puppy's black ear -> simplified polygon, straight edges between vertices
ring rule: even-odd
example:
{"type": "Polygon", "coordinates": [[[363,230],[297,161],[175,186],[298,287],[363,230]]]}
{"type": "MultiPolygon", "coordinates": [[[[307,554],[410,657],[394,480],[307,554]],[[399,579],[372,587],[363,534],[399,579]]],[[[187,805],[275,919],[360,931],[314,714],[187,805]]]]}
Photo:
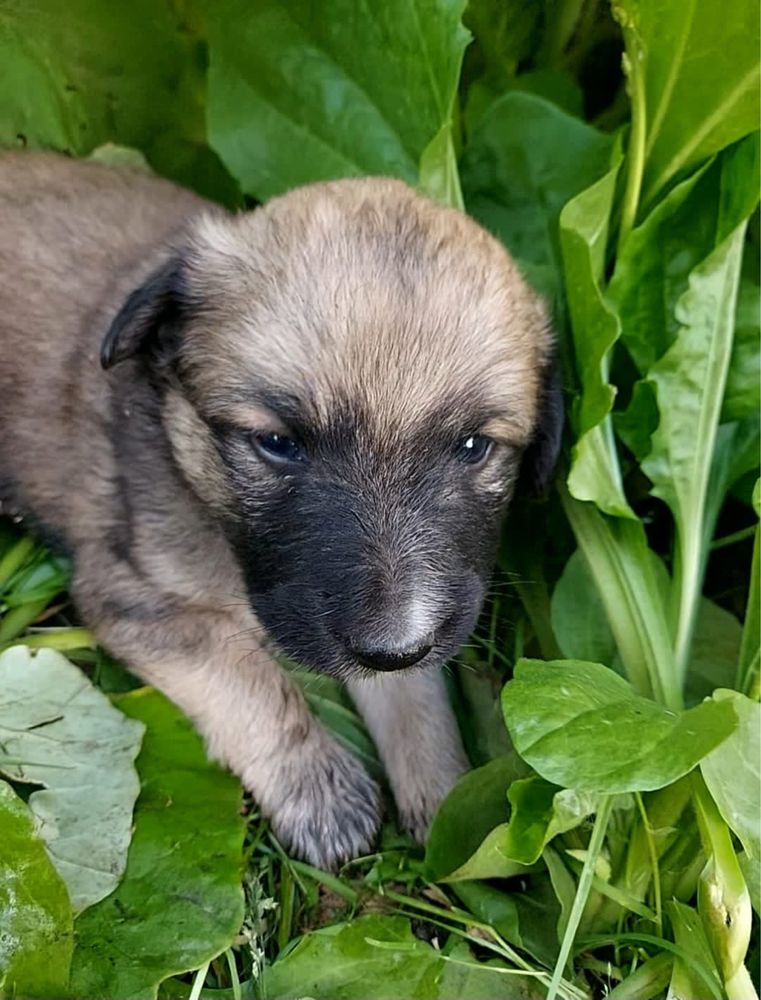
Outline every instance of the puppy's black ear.
{"type": "Polygon", "coordinates": [[[539,419],[533,440],[525,452],[522,465],[521,477],[530,492],[539,497],[544,493],[551,480],[560,452],[564,420],[564,413],[561,383],[557,364],[552,362],[546,372],[540,402],[539,419]]]}
{"type": "Polygon", "coordinates": [[[102,343],[100,357],[102,368],[107,369],[130,357],[140,353],[160,354],[174,342],[187,306],[187,298],[181,256],[174,254],[149,276],[143,284],[129,295],[114,319],[102,343]]]}

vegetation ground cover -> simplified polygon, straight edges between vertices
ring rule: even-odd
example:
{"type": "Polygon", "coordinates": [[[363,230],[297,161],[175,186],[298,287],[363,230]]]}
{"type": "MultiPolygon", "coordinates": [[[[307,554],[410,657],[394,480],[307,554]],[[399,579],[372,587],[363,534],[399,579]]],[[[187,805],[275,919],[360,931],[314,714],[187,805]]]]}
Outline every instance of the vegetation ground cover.
{"type": "MultiPolygon", "coordinates": [[[[65,596],[69,567],[7,518],[0,525],[0,995],[13,997],[524,998],[750,998],[758,994],[759,824],[759,11],[749,0],[672,4],[651,0],[366,0],[258,0],[136,0],[128,6],[100,1],[0,5],[0,145],[53,148],[154,170],[231,207],[250,206],[301,183],[328,177],[378,173],[398,176],[447,204],[462,207],[503,240],[552,307],[568,419],[563,459],[552,491],[540,501],[519,497],[506,528],[497,574],[478,631],[447,674],[473,768],[445,801],[422,850],[396,829],[392,805],[376,852],[330,875],[286,856],[234,779],[209,762],[191,726],[160,694],[139,687],[78,622],[65,596]],[[83,718],[89,742],[97,754],[81,753],[83,718]]],[[[373,746],[345,694],[329,679],[298,672],[312,709],[382,778],[373,746]]]]}

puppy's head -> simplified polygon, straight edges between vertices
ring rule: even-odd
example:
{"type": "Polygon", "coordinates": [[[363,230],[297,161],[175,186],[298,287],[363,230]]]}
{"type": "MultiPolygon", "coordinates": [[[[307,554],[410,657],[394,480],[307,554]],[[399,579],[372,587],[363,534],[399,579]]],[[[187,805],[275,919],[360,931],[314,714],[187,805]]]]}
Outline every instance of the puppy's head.
{"type": "Polygon", "coordinates": [[[145,371],[163,371],[165,425],[178,464],[192,489],[222,523],[242,569],[252,606],[260,620],[287,656],[336,675],[440,663],[454,653],[474,626],[490,575],[502,517],[525,457],[535,478],[545,478],[558,447],[559,417],[549,374],[551,345],[546,313],[501,245],[467,217],[423,199],[398,181],[369,179],[340,181],[296,190],[247,215],[199,217],[154,275],[128,299],[103,344],[104,366],[138,353],[145,371]]]}

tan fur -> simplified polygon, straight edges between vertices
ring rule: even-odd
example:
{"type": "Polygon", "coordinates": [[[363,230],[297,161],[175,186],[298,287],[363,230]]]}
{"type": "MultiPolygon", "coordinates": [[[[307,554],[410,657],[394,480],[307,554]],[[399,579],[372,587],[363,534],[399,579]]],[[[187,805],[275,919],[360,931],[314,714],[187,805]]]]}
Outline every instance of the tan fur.
{"type": "MultiPolygon", "coordinates": [[[[195,721],[213,753],[244,779],[287,844],[316,864],[331,866],[369,847],[378,823],[378,790],[357,761],[310,717],[299,689],[273,658],[268,638],[247,602],[242,575],[216,518],[225,517],[234,499],[206,420],[222,420],[246,430],[280,430],[277,418],[251,396],[252,379],[302,399],[317,424],[327,424],[337,404],[347,400],[367,413],[368,448],[383,451],[472,389],[486,394],[493,412],[487,430],[508,450],[523,448],[534,432],[550,342],[545,311],[500,245],[468,218],[423,199],[399,182],[379,179],[341,181],[302,189],[235,218],[163,180],[41,153],[0,157],[0,500],[73,552],[75,562],[74,598],[102,643],[145,680],[158,686],[195,721]],[[120,365],[105,375],[99,365],[100,341],[130,292],[175,251],[183,254],[198,309],[179,350],[184,385],[170,385],[158,416],[162,436],[134,454],[124,451],[150,416],[150,394],[124,398],[120,365]]],[[[422,670],[349,683],[386,765],[404,821],[421,837],[442,797],[467,765],[438,671],[422,670]]],[[[411,618],[428,615],[424,595],[413,598],[411,618]]],[[[487,468],[482,488],[497,490],[498,485],[487,468]]],[[[418,558],[422,582],[434,571],[418,558]]]]}

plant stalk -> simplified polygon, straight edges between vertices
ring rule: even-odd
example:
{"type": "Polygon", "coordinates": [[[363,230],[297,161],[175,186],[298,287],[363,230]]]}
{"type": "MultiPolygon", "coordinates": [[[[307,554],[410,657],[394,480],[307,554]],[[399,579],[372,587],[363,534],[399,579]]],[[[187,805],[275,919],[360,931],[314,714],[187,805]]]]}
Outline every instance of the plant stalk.
{"type": "Polygon", "coordinates": [[[546,1000],[555,1000],[562,981],[563,975],[594,879],[596,864],[602,848],[613,806],[613,796],[605,796],[602,800],[595,820],[586,856],[558,957],[553,972],[546,1000]]]}

